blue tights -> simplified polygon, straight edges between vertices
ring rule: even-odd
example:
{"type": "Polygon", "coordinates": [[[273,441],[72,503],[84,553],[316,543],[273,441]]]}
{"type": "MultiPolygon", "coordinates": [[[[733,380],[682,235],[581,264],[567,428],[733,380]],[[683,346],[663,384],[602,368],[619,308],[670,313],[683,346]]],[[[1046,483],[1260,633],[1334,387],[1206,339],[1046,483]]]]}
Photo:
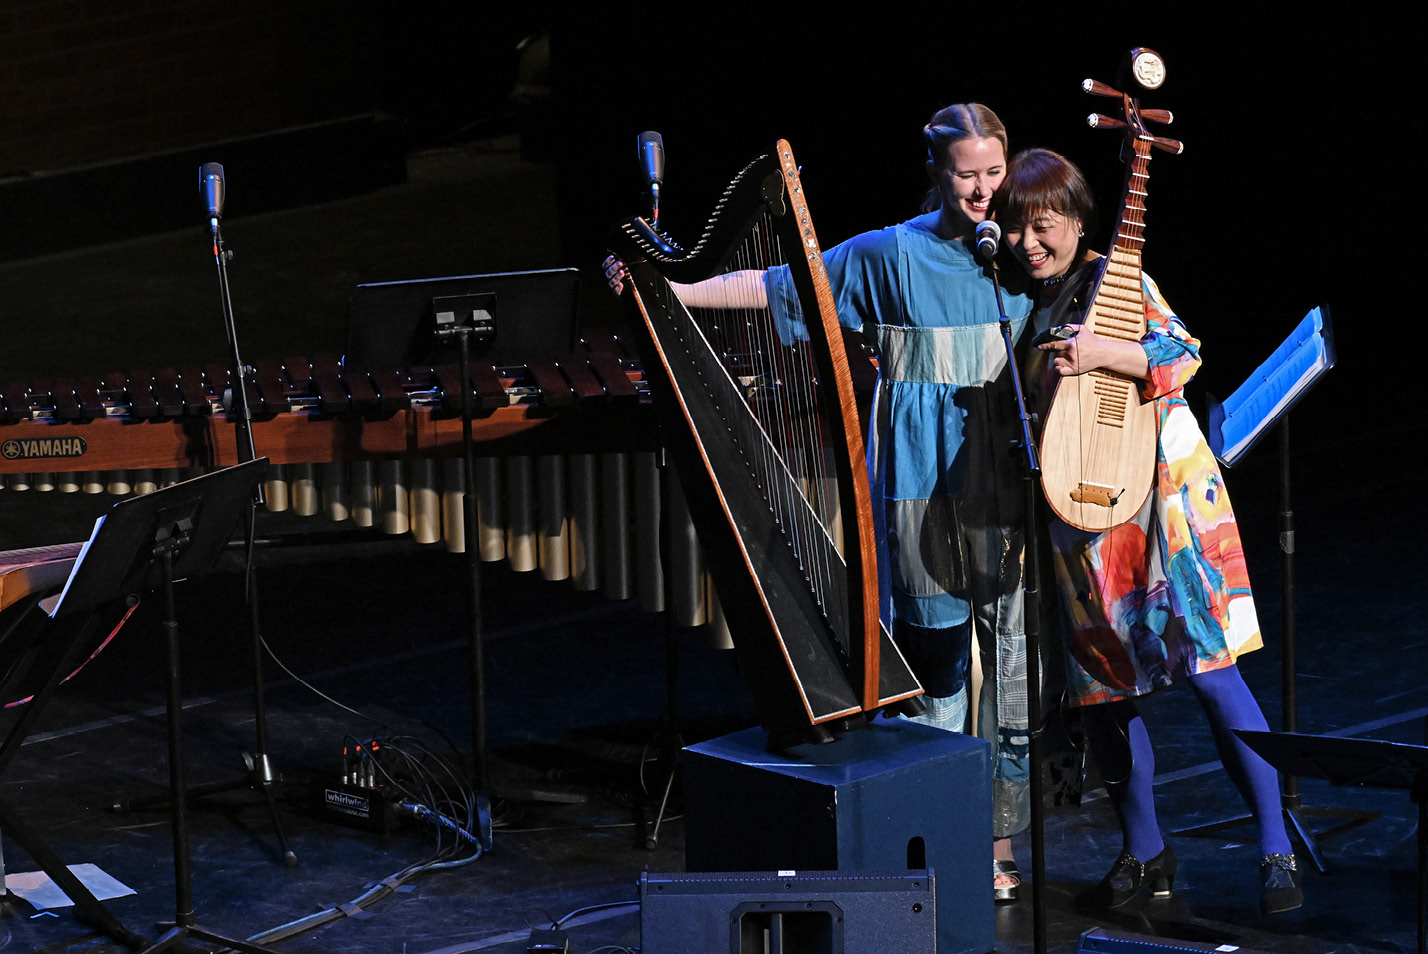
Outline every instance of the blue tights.
{"type": "MultiPolygon", "coordinates": [[[[1088,745],[1097,763],[1122,829],[1125,850],[1144,862],[1156,856],[1164,848],[1153,804],[1154,757],[1149,737],[1134,701],[1128,699],[1082,708],[1082,716],[1088,745]]],[[[1277,772],[1233,734],[1234,729],[1267,730],[1267,722],[1236,667],[1232,666],[1191,676],[1189,682],[1205,712],[1223,765],[1258,823],[1261,853],[1289,853],[1291,849],[1283,819],[1277,772]]]]}

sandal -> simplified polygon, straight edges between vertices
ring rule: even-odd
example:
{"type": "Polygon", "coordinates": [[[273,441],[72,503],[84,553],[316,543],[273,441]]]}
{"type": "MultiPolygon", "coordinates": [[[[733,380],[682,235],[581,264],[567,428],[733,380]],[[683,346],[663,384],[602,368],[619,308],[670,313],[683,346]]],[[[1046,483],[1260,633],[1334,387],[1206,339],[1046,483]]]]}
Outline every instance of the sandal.
{"type": "Polygon", "coordinates": [[[993,878],[994,898],[996,902],[1012,902],[1018,899],[1021,880],[1015,860],[993,859],[993,878]],[[995,882],[999,876],[1012,879],[1012,884],[999,885],[995,882]]]}

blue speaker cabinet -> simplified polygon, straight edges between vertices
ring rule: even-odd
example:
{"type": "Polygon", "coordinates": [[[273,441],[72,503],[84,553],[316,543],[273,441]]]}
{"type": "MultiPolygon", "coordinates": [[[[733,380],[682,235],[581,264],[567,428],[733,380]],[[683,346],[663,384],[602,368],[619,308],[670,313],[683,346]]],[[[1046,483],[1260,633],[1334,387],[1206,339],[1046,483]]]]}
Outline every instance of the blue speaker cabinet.
{"type": "Polygon", "coordinates": [[[687,747],[683,752],[687,871],[696,872],[836,871],[842,873],[936,870],[938,954],[985,954],[996,946],[991,869],[991,791],[989,746],[985,741],[901,720],[885,720],[846,734],[831,744],[796,746],[784,755],[767,753],[763,729],[751,729],[687,747]]]}
{"type": "Polygon", "coordinates": [[[640,877],[641,954],[763,954],[769,950],[786,954],[936,954],[935,894],[930,871],[869,874],[800,871],[796,872],[646,873],[640,877]]]}

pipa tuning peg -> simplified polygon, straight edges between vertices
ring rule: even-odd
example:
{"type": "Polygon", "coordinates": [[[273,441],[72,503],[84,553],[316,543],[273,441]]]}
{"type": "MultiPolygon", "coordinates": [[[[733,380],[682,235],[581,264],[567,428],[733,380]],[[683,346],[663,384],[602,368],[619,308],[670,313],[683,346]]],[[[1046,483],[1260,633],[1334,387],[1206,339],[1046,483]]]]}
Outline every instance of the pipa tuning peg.
{"type": "Polygon", "coordinates": [[[1144,119],[1163,124],[1169,124],[1173,122],[1173,115],[1170,110],[1158,109],[1140,109],[1140,116],[1144,119]]]}
{"type": "Polygon", "coordinates": [[[1085,119],[1089,127],[1101,129],[1119,129],[1124,128],[1128,125],[1126,121],[1101,114],[1091,114],[1085,119]]]}
{"type": "Polygon", "coordinates": [[[1121,97],[1123,94],[1110,86],[1095,80],[1089,78],[1082,81],[1082,90],[1093,95],[1107,97],[1121,97]]]}
{"type": "Polygon", "coordinates": [[[1183,153],[1184,148],[1183,143],[1177,140],[1161,137],[1150,137],[1154,147],[1177,155],[1183,153]]]}

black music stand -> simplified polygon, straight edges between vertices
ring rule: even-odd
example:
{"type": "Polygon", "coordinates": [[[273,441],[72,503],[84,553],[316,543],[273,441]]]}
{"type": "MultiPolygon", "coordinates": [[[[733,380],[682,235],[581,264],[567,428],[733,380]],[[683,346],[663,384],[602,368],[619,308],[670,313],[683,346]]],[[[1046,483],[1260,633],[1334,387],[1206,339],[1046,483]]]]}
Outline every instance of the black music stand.
{"type": "Polygon", "coordinates": [[[1268,762],[1290,777],[1307,776],[1326,779],[1334,784],[1406,789],[1418,809],[1417,832],[1418,929],[1417,952],[1428,954],[1428,747],[1386,741],[1311,735],[1235,730],[1241,739],[1268,762]]]}
{"type": "Polygon", "coordinates": [[[490,850],[494,844],[487,753],[487,716],[479,534],[475,480],[473,422],[474,412],[470,372],[472,342],[487,332],[494,334],[494,294],[462,305],[431,300],[432,340],[439,342],[457,341],[461,396],[463,468],[463,536],[469,588],[468,661],[472,695],[471,707],[474,785],[478,824],[478,838],[483,849],[490,850]]]}
{"type": "Polygon", "coordinates": [[[14,904],[16,899],[14,895],[9,889],[7,883],[3,849],[3,844],[0,844],[0,919],[12,917],[15,912],[14,904]]]}
{"type": "Polygon", "coordinates": [[[433,312],[465,315],[469,322],[474,312],[479,314],[467,336],[470,356],[497,363],[525,363],[535,358],[564,359],[576,345],[579,271],[573,267],[372,283],[355,286],[350,299],[348,333],[344,365],[369,369],[451,364],[458,358],[450,338],[433,338],[430,333],[433,312]]]}
{"type": "Polygon", "coordinates": [[[182,738],[182,700],[180,680],[179,633],[173,594],[174,581],[210,568],[226,546],[241,515],[250,503],[269,462],[262,458],[204,475],[149,494],[120,502],[104,517],[80,558],[53,614],[80,612],[147,590],[162,588],[165,611],[168,740],[176,903],[175,925],[157,941],[142,949],[147,952],[169,950],[190,937],[213,942],[236,950],[263,954],[271,949],[220,935],[197,926],[193,910],[182,738]]]}
{"type": "MultiPolygon", "coordinates": [[[[1210,400],[1208,439],[1212,452],[1227,467],[1232,467],[1277,423],[1279,432],[1282,728],[1286,734],[1297,731],[1297,647],[1294,598],[1294,562],[1295,542],[1290,483],[1289,411],[1336,361],[1328,305],[1313,308],[1274,353],[1225,401],[1210,400]]],[[[1286,773],[1282,798],[1284,816],[1320,874],[1329,871],[1317,840],[1353,828],[1379,817],[1377,813],[1303,806],[1295,775],[1286,773]],[[1316,835],[1305,820],[1306,816],[1344,818],[1340,825],[1316,835]]],[[[1247,824],[1253,817],[1245,815],[1177,831],[1177,835],[1207,836],[1247,824]]]]}
{"type": "MultiPolygon", "coordinates": [[[[0,658],[9,662],[0,687],[0,699],[31,696],[31,700],[0,743],[0,778],[43,712],[57,687],[94,648],[91,636],[99,620],[119,601],[102,601],[80,610],[77,603],[71,603],[72,612],[51,621],[39,607],[43,593],[34,593],[11,610],[11,623],[0,635],[0,658]]],[[[148,943],[147,939],[123,926],[36,833],[0,798],[0,833],[13,839],[73,902],[75,919],[128,948],[148,943]]],[[[9,907],[8,890],[2,903],[9,907]]]]}
{"type": "Polygon", "coordinates": [[[359,284],[350,297],[348,335],[344,366],[369,369],[457,363],[461,387],[462,449],[464,466],[463,523],[469,594],[468,663],[471,684],[472,774],[477,798],[478,838],[486,851],[492,848],[491,794],[488,759],[483,619],[473,431],[474,407],[471,371],[473,358],[485,363],[519,363],[539,359],[562,359],[571,353],[577,337],[579,269],[559,268],[359,284]]]}

